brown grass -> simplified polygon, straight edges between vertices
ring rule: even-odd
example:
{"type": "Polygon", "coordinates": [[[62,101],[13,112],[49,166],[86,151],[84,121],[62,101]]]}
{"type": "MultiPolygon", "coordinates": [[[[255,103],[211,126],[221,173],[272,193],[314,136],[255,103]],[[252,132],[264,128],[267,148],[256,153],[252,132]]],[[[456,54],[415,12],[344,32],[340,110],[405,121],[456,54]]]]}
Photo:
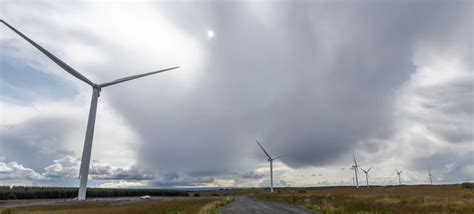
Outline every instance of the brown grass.
{"type": "Polygon", "coordinates": [[[209,203],[202,208],[201,209],[198,214],[214,214],[219,213],[220,209],[233,201],[235,199],[231,196],[228,196],[224,197],[219,200],[214,201],[209,203]]]}
{"type": "Polygon", "coordinates": [[[197,213],[208,204],[219,199],[203,198],[201,199],[192,199],[170,200],[155,200],[145,201],[121,205],[113,205],[101,202],[91,202],[72,204],[56,205],[34,206],[30,206],[12,209],[5,209],[1,212],[9,212],[22,214],[36,213],[40,214],[45,213],[60,214],[99,213],[97,214],[122,213],[173,213],[188,214],[197,213]]]}
{"type": "Polygon", "coordinates": [[[293,194],[295,194],[294,203],[313,210],[321,211],[325,213],[470,213],[474,213],[474,189],[465,189],[458,185],[437,185],[433,186],[425,185],[418,185],[416,186],[376,187],[358,189],[351,187],[327,188],[310,188],[299,191],[292,189],[285,189],[281,192],[272,194],[268,193],[256,195],[258,199],[268,200],[289,203],[293,203],[293,194]]]}

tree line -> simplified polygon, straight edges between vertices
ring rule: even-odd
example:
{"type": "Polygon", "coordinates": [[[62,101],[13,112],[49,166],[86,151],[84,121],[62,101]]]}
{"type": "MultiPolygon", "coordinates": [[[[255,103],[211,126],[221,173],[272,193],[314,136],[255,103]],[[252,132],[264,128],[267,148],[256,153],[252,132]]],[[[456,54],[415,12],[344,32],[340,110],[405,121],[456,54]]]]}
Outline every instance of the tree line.
{"type": "MultiPolygon", "coordinates": [[[[41,199],[64,198],[73,198],[77,197],[78,193],[78,188],[68,187],[42,187],[20,186],[0,186],[0,200],[27,199],[41,199]]],[[[177,190],[149,189],[125,189],[103,188],[87,188],[87,197],[113,197],[136,196],[148,195],[153,196],[188,196],[188,192],[177,190]]]]}

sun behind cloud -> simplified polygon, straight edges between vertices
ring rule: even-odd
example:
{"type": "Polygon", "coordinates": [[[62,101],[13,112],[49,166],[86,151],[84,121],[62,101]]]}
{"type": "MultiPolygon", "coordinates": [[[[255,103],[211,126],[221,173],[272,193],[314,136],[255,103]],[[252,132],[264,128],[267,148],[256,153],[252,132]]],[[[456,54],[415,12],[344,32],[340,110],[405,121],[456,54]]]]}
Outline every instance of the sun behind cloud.
{"type": "Polygon", "coordinates": [[[213,39],[214,37],[214,31],[212,30],[208,30],[207,33],[207,35],[209,39],[213,39]]]}

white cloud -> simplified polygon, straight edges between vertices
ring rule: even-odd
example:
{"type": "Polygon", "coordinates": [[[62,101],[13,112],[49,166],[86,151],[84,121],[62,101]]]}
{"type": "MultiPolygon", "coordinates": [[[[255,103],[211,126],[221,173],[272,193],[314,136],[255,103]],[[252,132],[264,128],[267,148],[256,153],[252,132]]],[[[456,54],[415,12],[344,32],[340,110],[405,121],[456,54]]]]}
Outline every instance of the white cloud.
{"type": "MultiPolygon", "coordinates": [[[[89,175],[90,178],[96,180],[124,180],[128,181],[133,180],[149,180],[153,178],[154,174],[138,168],[134,166],[127,168],[114,167],[108,164],[104,164],[94,160],[90,166],[89,175]]],[[[77,178],[80,166],[80,160],[68,156],[58,160],[54,160],[52,165],[45,167],[45,173],[43,173],[44,176],[52,178],[59,177],[64,177],[77,178]]]]}
{"type": "Polygon", "coordinates": [[[118,181],[114,182],[109,182],[98,185],[97,187],[102,188],[129,188],[140,187],[144,187],[145,185],[145,184],[141,182],[127,181],[118,181]]]}
{"type": "Polygon", "coordinates": [[[54,160],[52,165],[45,167],[45,173],[43,173],[44,176],[49,177],[78,177],[78,175],[80,164],[75,158],[68,156],[58,160],[54,160]]]}
{"type": "Polygon", "coordinates": [[[4,162],[0,162],[0,180],[16,180],[20,181],[27,180],[41,180],[45,178],[40,174],[34,171],[33,169],[24,167],[23,165],[19,164],[16,162],[10,162],[8,163],[4,162]]]}

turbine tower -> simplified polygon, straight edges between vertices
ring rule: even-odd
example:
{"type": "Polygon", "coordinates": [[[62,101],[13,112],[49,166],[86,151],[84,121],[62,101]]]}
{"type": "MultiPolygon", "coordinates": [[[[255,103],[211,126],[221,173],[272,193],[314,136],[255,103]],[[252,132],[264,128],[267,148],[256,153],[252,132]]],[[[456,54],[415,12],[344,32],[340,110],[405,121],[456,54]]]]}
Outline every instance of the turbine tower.
{"type": "Polygon", "coordinates": [[[273,161],[283,157],[287,155],[289,154],[287,154],[274,158],[272,158],[266,151],[261,144],[257,141],[256,141],[257,143],[263,151],[268,158],[268,160],[270,163],[270,184],[271,192],[275,192],[273,190],[273,161]]]}
{"type": "Polygon", "coordinates": [[[365,173],[366,179],[367,188],[369,188],[368,174],[372,167],[372,165],[369,169],[365,170],[361,168],[360,169],[365,173]]]}
{"type": "Polygon", "coordinates": [[[401,182],[400,175],[402,172],[402,170],[398,171],[400,170],[396,169],[397,174],[399,182],[399,185],[401,185],[401,182]]]}
{"type": "Polygon", "coordinates": [[[3,20],[0,19],[0,22],[9,28],[45,55],[64,70],[80,80],[91,86],[92,90],[92,96],[89,114],[85,140],[83,150],[79,175],[80,181],[80,186],[78,196],[78,200],[85,200],[89,169],[95,122],[97,105],[98,98],[102,89],[109,86],[146,76],[155,74],[166,71],[175,69],[180,67],[174,67],[156,71],[126,77],[118,79],[113,81],[100,84],[95,83],[90,80],[71,67],[26,36],[3,20]]]}
{"type": "Polygon", "coordinates": [[[353,153],[354,165],[351,167],[354,169],[355,177],[356,188],[359,188],[358,177],[358,169],[359,165],[357,164],[354,152],[353,153]]]}
{"type": "Polygon", "coordinates": [[[428,173],[430,184],[431,185],[433,185],[432,178],[431,168],[430,170],[429,168],[429,173],[428,173]]]}

